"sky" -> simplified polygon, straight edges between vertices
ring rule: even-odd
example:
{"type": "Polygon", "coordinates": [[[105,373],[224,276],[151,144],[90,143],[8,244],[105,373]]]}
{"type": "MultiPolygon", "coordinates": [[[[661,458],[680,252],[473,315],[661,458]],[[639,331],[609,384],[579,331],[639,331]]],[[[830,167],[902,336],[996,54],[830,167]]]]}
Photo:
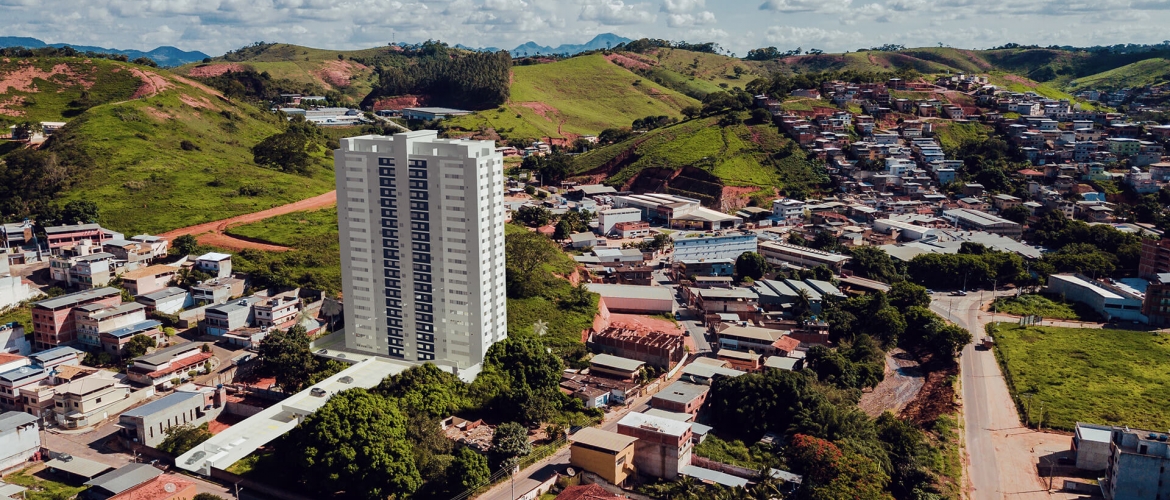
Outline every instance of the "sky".
{"type": "Polygon", "coordinates": [[[564,43],[584,43],[597,34],[608,32],[635,39],[645,37],[715,43],[740,56],[755,47],[774,46],[782,50],[816,48],[832,53],[893,43],[913,47],[940,45],[977,49],[1009,43],[1086,46],[1122,43],[1159,43],[1170,37],[1170,0],[507,0],[0,0],[6,21],[0,36],[32,36],[47,42],[146,50],[165,44],[215,55],[258,41],[291,43],[326,49],[352,49],[432,39],[478,47],[492,46],[509,49],[528,41],[554,46],[564,43]]]}

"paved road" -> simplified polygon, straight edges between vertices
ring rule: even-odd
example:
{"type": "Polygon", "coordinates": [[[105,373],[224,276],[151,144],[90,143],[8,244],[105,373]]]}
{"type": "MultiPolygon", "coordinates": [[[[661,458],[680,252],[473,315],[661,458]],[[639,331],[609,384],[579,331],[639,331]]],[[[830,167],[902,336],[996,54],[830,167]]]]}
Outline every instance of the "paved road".
{"type": "Polygon", "coordinates": [[[659,284],[670,289],[680,318],[679,323],[684,326],[694,341],[698,353],[712,352],[712,348],[707,338],[707,329],[703,324],[702,317],[693,309],[683,309],[684,303],[678,286],[669,278],[664,270],[656,270],[651,274],[659,284]]]}
{"type": "MultiPolygon", "coordinates": [[[[132,455],[115,451],[105,445],[105,440],[119,430],[114,419],[103,424],[91,431],[78,434],[70,434],[42,431],[42,446],[55,452],[65,453],[115,467],[121,467],[135,460],[132,455]]],[[[198,493],[209,493],[228,499],[234,498],[234,492],[227,487],[185,474],[185,478],[195,482],[198,493]]],[[[269,498],[242,490],[240,497],[245,500],[265,500],[269,498]]],[[[140,456],[137,461],[144,461],[140,456]]]]}
{"type": "MultiPolygon", "coordinates": [[[[1069,437],[1034,431],[1023,426],[993,352],[975,348],[974,342],[963,349],[960,360],[965,451],[965,485],[970,500],[997,500],[1025,498],[1045,499],[1073,497],[1057,493],[1049,493],[1037,473],[1037,463],[1069,449],[1069,437]]],[[[981,307],[992,300],[991,293],[971,293],[966,298],[935,294],[931,309],[955,323],[971,331],[974,340],[978,342],[985,335],[984,325],[992,321],[992,314],[982,312],[981,307]]],[[[998,292],[999,296],[1010,295],[1015,292],[998,292]]]]}
{"type": "MultiPolygon", "coordinates": [[[[551,475],[552,470],[562,470],[569,465],[570,457],[570,448],[566,446],[555,454],[525,469],[515,476],[514,482],[505,480],[476,498],[478,500],[512,500],[524,493],[534,488],[551,475]]],[[[605,430],[616,432],[617,422],[629,412],[642,412],[650,408],[648,402],[651,396],[644,396],[637,399],[626,409],[607,414],[606,420],[600,427],[605,430]]]]}

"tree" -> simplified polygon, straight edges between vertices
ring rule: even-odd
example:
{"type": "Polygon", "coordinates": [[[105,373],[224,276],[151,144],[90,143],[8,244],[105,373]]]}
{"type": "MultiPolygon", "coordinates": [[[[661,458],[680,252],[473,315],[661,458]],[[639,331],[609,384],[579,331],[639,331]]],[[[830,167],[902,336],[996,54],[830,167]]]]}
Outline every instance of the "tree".
{"type": "Polygon", "coordinates": [[[456,453],[448,473],[448,483],[459,487],[463,491],[474,489],[489,483],[491,474],[487,460],[484,456],[468,447],[461,447],[456,453]]]}
{"type": "Polygon", "coordinates": [[[521,424],[514,422],[507,422],[498,426],[494,431],[490,451],[492,461],[497,469],[514,467],[520,458],[531,453],[532,449],[527,436],[527,430],[521,424]]]}
{"type": "Polygon", "coordinates": [[[293,464],[300,470],[291,476],[302,478],[312,490],[320,495],[329,495],[345,490],[346,496],[371,499],[402,498],[410,495],[422,485],[422,479],[416,467],[406,432],[407,419],[393,399],[385,398],[362,389],[351,389],[334,394],[322,407],[303,421],[280,445],[282,454],[292,457],[293,464]]]}
{"type": "Polygon", "coordinates": [[[375,392],[398,400],[399,406],[410,414],[422,414],[437,418],[444,417],[471,407],[472,403],[469,397],[467,384],[463,382],[456,376],[431,364],[415,365],[401,373],[387,377],[376,387],[375,392]]]}
{"type": "Polygon", "coordinates": [[[184,256],[191,255],[196,252],[198,244],[196,238],[192,235],[186,234],[175,238],[172,248],[177,252],[177,255],[184,256]]]}
{"type": "Polygon", "coordinates": [[[572,225],[569,221],[562,219],[557,224],[555,227],[554,233],[552,237],[555,240],[561,241],[569,238],[570,234],[574,233],[572,225]]]}
{"type": "Polygon", "coordinates": [[[797,498],[813,500],[848,498],[861,499],[890,499],[890,495],[884,490],[890,478],[875,461],[848,448],[844,449],[827,440],[803,434],[798,434],[793,436],[785,450],[788,466],[805,476],[797,498]]]}
{"type": "Polygon", "coordinates": [[[765,258],[758,253],[754,252],[744,252],[738,256],[735,262],[735,273],[740,279],[747,278],[758,280],[762,278],[766,273],[770,271],[770,267],[765,258]]]}
{"type": "Polygon", "coordinates": [[[507,292],[509,296],[517,298],[524,298],[537,295],[544,289],[549,276],[544,266],[558,257],[560,250],[551,240],[535,232],[523,231],[506,235],[505,240],[507,287],[507,292]]]}
{"type": "Polygon", "coordinates": [[[269,333],[261,342],[258,350],[261,373],[273,376],[283,391],[289,393],[301,390],[306,384],[318,365],[309,348],[310,340],[306,334],[304,327],[298,325],[286,330],[276,330],[269,333]]]}
{"type": "Polygon", "coordinates": [[[850,265],[855,274],[864,278],[890,283],[896,281],[901,273],[896,262],[883,250],[876,246],[861,246],[852,248],[848,251],[852,256],[850,265]]]}
{"type": "Polygon", "coordinates": [[[141,334],[136,334],[128,342],[126,348],[127,355],[132,358],[142,356],[148,352],[150,348],[154,348],[157,344],[154,338],[141,334]]]}
{"type": "Polygon", "coordinates": [[[212,437],[212,434],[209,429],[209,424],[205,423],[198,426],[188,424],[175,426],[165,430],[166,438],[156,447],[161,451],[177,456],[181,455],[192,449],[196,446],[212,437]]]}
{"type": "Polygon", "coordinates": [[[891,305],[901,310],[914,306],[925,307],[929,307],[931,300],[926,288],[922,286],[902,281],[893,284],[888,294],[889,301],[891,305]]]}
{"type": "Polygon", "coordinates": [[[88,200],[74,200],[67,203],[63,208],[61,214],[62,221],[66,224],[89,223],[97,223],[99,215],[99,208],[95,202],[88,200]]]}
{"type": "Polygon", "coordinates": [[[522,205],[516,212],[514,218],[515,222],[531,227],[540,227],[549,224],[552,218],[552,212],[542,207],[527,205],[522,205]]]}
{"type": "Polygon", "coordinates": [[[307,172],[311,162],[311,158],[307,150],[310,143],[309,138],[297,129],[290,128],[289,130],[270,136],[254,146],[252,150],[255,163],[262,166],[285,172],[303,173],[307,172]]]}
{"type": "Polygon", "coordinates": [[[681,109],[681,113],[688,119],[692,119],[700,115],[702,111],[699,107],[692,105],[688,105],[681,109]]]}
{"type": "Polygon", "coordinates": [[[1027,207],[1022,205],[1016,205],[1003,210],[999,215],[1005,219],[1010,220],[1019,224],[1025,224],[1028,220],[1031,214],[1031,210],[1027,207]]]}

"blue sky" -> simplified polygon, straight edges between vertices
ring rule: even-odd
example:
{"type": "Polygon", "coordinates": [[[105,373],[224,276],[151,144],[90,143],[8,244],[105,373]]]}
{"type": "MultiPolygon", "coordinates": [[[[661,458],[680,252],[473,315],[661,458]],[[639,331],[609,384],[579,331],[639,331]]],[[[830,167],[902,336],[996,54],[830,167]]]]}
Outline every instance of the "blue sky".
{"type": "Polygon", "coordinates": [[[431,39],[474,46],[510,48],[530,40],[543,45],[582,43],[598,33],[611,32],[631,38],[650,37],[692,41],[713,41],[741,56],[754,47],[775,46],[783,50],[799,47],[837,52],[890,43],[917,46],[947,45],[964,48],[984,48],[1009,42],[1082,46],[1121,43],[1159,43],[1170,37],[1170,0],[651,0],[117,0],[0,0],[7,21],[0,35],[37,37],[49,43],[64,42],[127,49],[169,45],[216,54],[261,40],[335,49],[363,48],[398,41],[414,42],[431,39]]]}

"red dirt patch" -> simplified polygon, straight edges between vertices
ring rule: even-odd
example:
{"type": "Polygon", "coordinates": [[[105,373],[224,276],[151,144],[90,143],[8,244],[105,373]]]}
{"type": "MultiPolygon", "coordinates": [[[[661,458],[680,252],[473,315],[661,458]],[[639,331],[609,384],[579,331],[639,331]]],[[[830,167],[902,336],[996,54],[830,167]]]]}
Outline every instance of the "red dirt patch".
{"type": "Polygon", "coordinates": [[[0,101],[0,115],[3,115],[15,117],[20,117],[25,115],[25,111],[18,109],[13,109],[13,108],[22,106],[24,102],[24,96],[13,96],[11,99],[0,101]]]}
{"type": "Polygon", "coordinates": [[[547,104],[540,102],[516,102],[515,105],[527,108],[532,110],[543,118],[550,120],[552,120],[549,115],[551,113],[558,113],[557,109],[547,104]]]}
{"type": "Polygon", "coordinates": [[[724,211],[746,207],[750,201],[749,193],[759,192],[760,188],[756,187],[724,186],[721,193],[720,200],[721,210],[724,211]]]}
{"type": "Polygon", "coordinates": [[[336,202],[336,190],[315,197],[257,212],[238,216],[218,221],[210,222],[173,230],[161,235],[172,241],[179,236],[186,235],[196,235],[197,241],[203,244],[212,245],[233,250],[252,249],[275,251],[287,251],[288,247],[245,240],[224,234],[228,227],[255,222],[272,217],[298,211],[316,210],[333,206],[336,202]]]}
{"type": "Polygon", "coordinates": [[[152,72],[148,72],[137,68],[130,68],[129,71],[141,80],[142,84],[130,98],[135,99],[152,96],[171,87],[171,83],[160,75],[152,72]]]}
{"type": "Polygon", "coordinates": [[[927,374],[925,383],[915,399],[910,402],[902,411],[901,416],[905,419],[909,419],[917,425],[923,426],[933,422],[941,415],[957,413],[958,407],[952,378],[958,375],[958,368],[956,364],[946,369],[933,371],[927,374]]]}
{"type": "Polygon", "coordinates": [[[197,98],[189,95],[184,94],[180,96],[180,100],[185,104],[194,108],[205,109],[213,109],[211,102],[205,97],[201,97],[197,98]]]}
{"type": "Polygon", "coordinates": [[[627,69],[643,69],[641,70],[649,69],[650,65],[644,62],[627,56],[627,55],[614,53],[606,56],[605,57],[608,61],[627,69]]]}
{"type": "Polygon", "coordinates": [[[426,106],[426,97],[417,95],[406,95],[397,97],[377,99],[372,106],[375,111],[382,110],[396,110],[411,107],[426,106]]]}
{"type": "Polygon", "coordinates": [[[325,68],[313,73],[324,82],[335,87],[341,88],[348,87],[354,74],[367,68],[366,66],[352,61],[331,60],[325,62],[325,68]]]}
{"type": "Polygon", "coordinates": [[[144,107],[144,111],[150,116],[155,119],[161,121],[165,121],[169,119],[173,118],[173,116],[155,107],[151,106],[146,106],[148,107],[144,107]]]}
{"type": "Polygon", "coordinates": [[[94,81],[90,78],[85,77],[91,75],[80,75],[67,64],[56,64],[48,71],[41,70],[28,61],[20,62],[20,68],[0,75],[0,93],[7,93],[10,89],[23,92],[31,92],[36,90],[34,80],[38,79],[54,81],[62,84],[79,85],[86,89],[92,88],[94,81]]]}
{"type": "Polygon", "coordinates": [[[190,69],[187,74],[192,77],[212,77],[219,76],[228,72],[242,72],[247,68],[243,65],[238,63],[226,63],[224,64],[211,64],[198,66],[190,69]]]}

